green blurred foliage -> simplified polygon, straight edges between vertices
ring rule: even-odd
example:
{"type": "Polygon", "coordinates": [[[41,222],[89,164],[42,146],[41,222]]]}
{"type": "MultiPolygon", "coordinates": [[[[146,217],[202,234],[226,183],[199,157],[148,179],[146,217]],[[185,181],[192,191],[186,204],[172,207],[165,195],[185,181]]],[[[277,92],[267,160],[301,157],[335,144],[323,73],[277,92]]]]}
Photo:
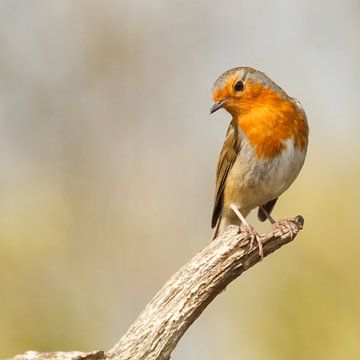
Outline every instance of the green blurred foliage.
{"type": "MultiPolygon", "coordinates": [[[[279,201],[274,214],[279,218],[302,214],[305,218],[305,228],[295,242],[270,257],[236,281],[214,301],[181,341],[174,354],[174,359],[358,359],[360,355],[360,312],[358,215],[360,163],[359,124],[357,110],[359,96],[360,24],[358,1],[273,2],[203,1],[75,1],[5,0],[0,3],[0,161],[2,170],[0,176],[0,357],[4,358],[30,349],[46,351],[107,349],[112,346],[168,277],[209,241],[215,165],[229,119],[225,112],[209,117],[211,85],[219,74],[232,66],[250,65],[265,71],[291,95],[300,99],[308,114],[311,130],[308,158],[299,179],[279,201]]],[[[252,213],[249,218],[260,231],[268,230],[268,225],[258,224],[252,213]]]]}

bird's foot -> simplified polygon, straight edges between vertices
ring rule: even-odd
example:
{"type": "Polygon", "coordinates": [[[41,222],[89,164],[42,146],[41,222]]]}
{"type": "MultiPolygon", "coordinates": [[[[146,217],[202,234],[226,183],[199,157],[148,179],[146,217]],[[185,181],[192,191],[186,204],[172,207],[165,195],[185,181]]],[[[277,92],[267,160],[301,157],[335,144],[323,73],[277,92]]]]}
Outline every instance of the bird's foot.
{"type": "Polygon", "coordinates": [[[236,206],[235,204],[231,204],[230,207],[238,217],[243,225],[245,230],[249,235],[251,239],[250,242],[250,250],[252,250],[255,241],[255,239],[258,245],[259,255],[261,259],[262,260],[264,256],[263,251],[263,246],[262,241],[260,236],[256,231],[247,221],[236,206]]]}
{"type": "Polygon", "coordinates": [[[261,259],[262,260],[264,256],[263,249],[263,245],[261,237],[251,225],[248,224],[244,226],[244,228],[247,234],[251,237],[250,244],[250,251],[253,249],[255,240],[258,246],[259,255],[261,259]]]}
{"type": "Polygon", "coordinates": [[[289,220],[285,220],[287,219],[283,220],[279,220],[273,223],[272,224],[272,229],[275,230],[280,230],[285,227],[286,228],[288,229],[290,234],[291,240],[294,238],[294,232],[289,220]]]}

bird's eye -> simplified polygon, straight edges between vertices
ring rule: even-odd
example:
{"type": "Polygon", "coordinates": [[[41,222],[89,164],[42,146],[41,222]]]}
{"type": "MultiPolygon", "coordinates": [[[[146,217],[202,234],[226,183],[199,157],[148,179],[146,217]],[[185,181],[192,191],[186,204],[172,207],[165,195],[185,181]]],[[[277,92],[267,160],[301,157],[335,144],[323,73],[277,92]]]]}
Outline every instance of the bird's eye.
{"type": "Polygon", "coordinates": [[[239,80],[234,86],[234,89],[237,91],[242,91],[244,89],[244,85],[243,81],[239,80]]]}

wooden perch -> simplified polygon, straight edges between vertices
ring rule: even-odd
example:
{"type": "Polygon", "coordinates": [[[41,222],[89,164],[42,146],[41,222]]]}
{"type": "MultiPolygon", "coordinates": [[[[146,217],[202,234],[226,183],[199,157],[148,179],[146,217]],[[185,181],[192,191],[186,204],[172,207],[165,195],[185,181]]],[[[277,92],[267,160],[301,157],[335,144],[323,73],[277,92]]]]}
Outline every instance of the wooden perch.
{"type": "MultiPolygon", "coordinates": [[[[199,316],[210,302],[232,281],[251,267],[260,261],[257,244],[250,251],[250,236],[245,233],[239,233],[237,226],[230,226],[224,234],[213,241],[170,278],[170,279],[154,297],[120,340],[109,352],[95,351],[90,353],[68,352],[41,353],[30,351],[12,358],[18,360],[48,360],[52,359],[63,360],[86,360],[168,360],[177,343],[188,328],[199,316]]],[[[287,243],[291,242],[303,226],[303,219],[301,215],[289,220],[290,226],[276,230],[262,236],[264,257],[268,255],[287,243]]]]}

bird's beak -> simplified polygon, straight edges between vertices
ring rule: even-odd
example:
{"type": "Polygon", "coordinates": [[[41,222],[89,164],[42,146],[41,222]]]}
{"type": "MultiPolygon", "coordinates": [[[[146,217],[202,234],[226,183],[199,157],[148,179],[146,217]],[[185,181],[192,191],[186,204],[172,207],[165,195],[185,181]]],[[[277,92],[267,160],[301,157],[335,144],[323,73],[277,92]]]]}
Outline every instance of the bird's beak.
{"type": "Polygon", "coordinates": [[[211,114],[223,107],[228,103],[229,99],[224,99],[226,100],[222,100],[214,103],[214,105],[212,106],[210,110],[210,114],[211,114]]]}

